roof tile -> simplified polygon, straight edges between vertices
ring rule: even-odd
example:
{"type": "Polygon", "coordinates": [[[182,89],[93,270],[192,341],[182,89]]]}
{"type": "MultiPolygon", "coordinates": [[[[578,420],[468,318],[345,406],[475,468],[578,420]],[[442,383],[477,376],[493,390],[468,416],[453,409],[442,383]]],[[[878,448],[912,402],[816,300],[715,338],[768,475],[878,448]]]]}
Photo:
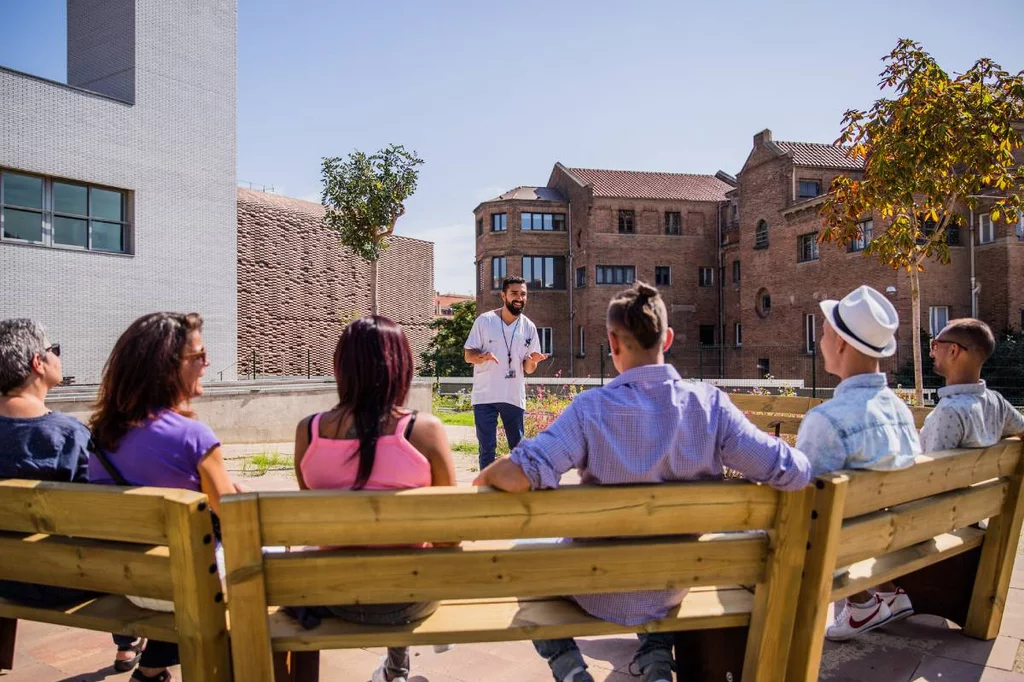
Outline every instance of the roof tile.
{"type": "Polygon", "coordinates": [[[583,183],[593,187],[594,197],[608,197],[649,199],[665,199],[699,201],[721,201],[732,187],[712,175],[588,169],[578,168],[566,168],[569,172],[583,183]]]}
{"type": "Polygon", "coordinates": [[[864,169],[863,159],[852,159],[847,156],[848,147],[828,144],[801,142],[773,141],[776,145],[792,158],[795,165],[808,167],[832,169],[853,170],[864,169]]]}

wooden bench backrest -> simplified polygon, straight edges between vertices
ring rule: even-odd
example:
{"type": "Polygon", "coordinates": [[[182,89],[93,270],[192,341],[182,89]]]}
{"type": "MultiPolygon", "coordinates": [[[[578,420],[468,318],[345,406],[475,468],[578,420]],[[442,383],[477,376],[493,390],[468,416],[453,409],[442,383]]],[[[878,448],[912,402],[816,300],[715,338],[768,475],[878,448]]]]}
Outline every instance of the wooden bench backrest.
{"type": "Polygon", "coordinates": [[[216,569],[211,522],[205,495],[189,491],[154,488],[135,488],[4,479],[0,485],[0,579],[173,601],[183,672],[186,680],[230,680],[224,600],[216,569]]]}
{"type": "MultiPolygon", "coordinates": [[[[840,471],[820,477],[816,482],[814,511],[791,664],[788,680],[817,680],[828,603],[848,596],[981,545],[982,555],[964,631],[989,640],[998,632],[1022,519],[1021,482],[1024,471],[1024,453],[1020,439],[1008,439],[988,448],[946,451],[919,456],[914,466],[898,471],[840,471]],[[991,518],[987,532],[969,526],[985,518],[991,518]],[[834,570],[856,564],[852,573],[834,578],[834,570]]],[[[961,584],[950,589],[970,589],[961,584]]]]}
{"type": "MultiPolygon", "coordinates": [[[[769,432],[775,432],[777,427],[779,434],[794,435],[798,432],[799,426],[804,414],[813,407],[827,401],[819,398],[783,396],[770,396],[736,393],[729,393],[731,401],[759,428],[769,432]]],[[[911,407],[916,427],[920,430],[931,408],[923,407],[911,407]]]]}
{"type": "Polygon", "coordinates": [[[798,587],[813,490],[785,493],[743,482],[709,482],[615,487],[567,486],[559,490],[509,494],[470,488],[429,488],[397,492],[314,491],[236,495],[225,498],[223,509],[233,646],[246,660],[235,659],[236,676],[261,681],[271,666],[267,605],[319,605],[477,598],[529,597],[734,584],[757,585],[748,660],[781,657],[783,669],[792,621],[791,596],[798,587]],[[263,553],[262,546],[378,546],[309,552],[263,553]],[[428,542],[468,542],[461,547],[418,549],[380,546],[428,542]],[[558,537],[595,538],[589,542],[514,544],[507,541],[558,537]],[[718,533],[697,539],[663,535],[718,533]]]}

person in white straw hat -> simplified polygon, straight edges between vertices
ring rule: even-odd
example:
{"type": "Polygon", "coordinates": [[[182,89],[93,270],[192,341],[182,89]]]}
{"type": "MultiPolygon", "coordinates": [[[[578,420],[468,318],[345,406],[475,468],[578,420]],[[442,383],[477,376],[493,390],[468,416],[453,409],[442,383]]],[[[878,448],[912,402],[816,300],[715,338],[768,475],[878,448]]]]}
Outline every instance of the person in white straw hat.
{"type": "MultiPolygon", "coordinates": [[[[827,371],[841,379],[831,400],[810,410],[801,422],[796,445],[810,459],[815,475],[842,469],[894,470],[911,466],[921,447],[913,416],[907,405],[888,387],[886,375],[880,371],[879,359],[892,356],[896,352],[899,317],[893,304],[876,290],[865,284],[838,301],[827,300],[820,303],[825,322],[819,348],[827,371]]],[[[826,635],[829,639],[841,641],[914,613],[909,598],[895,584],[887,583],[874,592],[861,592],[850,597],[826,635]]]]}

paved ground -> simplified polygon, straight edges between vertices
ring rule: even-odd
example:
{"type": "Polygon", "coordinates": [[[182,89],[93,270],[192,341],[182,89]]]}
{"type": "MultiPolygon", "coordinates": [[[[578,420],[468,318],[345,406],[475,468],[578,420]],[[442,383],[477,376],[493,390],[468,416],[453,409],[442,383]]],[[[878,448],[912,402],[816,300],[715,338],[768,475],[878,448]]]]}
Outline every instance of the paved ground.
{"type": "MultiPolygon", "coordinates": [[[[981,642],[961,636],[955,626],[932,616],[916,616],[842,645],[826,643],[821,680],[835,682],[1024,682],[1024,560],[1019,549],[1000,636],[992,642],[981,642]]],[[[24,622],[20,624],[14,672],[0,673],[0,682],[89,682],[128,680],[131,674],[115,674],[112,668],[113,650],[109,634],[24,622]]],[[[410,682],[548,682],[552,678],[528,641],[490,644],[460,645],[453,651],[436,655],[431,648],[413,648],[413,675],[410,682]]],[[[627,672],[636,641],[626,636],[582,639],[579,643],[596,681],[623,682],[635,679],[627,672]]],[[[365,682],[383,653],[382,648],[324,652],[321,679],[327,682],[365,682]]],[[[277,453],[285,457],[292,453],[292,443],[226,447],[229,468],[240,474],[247,457],[254,453],[277,453]]],[[[294,489],[294,476],[286,465],[260,476],[243,479],[256,490],[294,489]]],[[[476,455],[456,453],[458,483],[468,484],[476,474],[476,455]]],[[[449,427],[452,442],[473,440],[471,427],[449,427]]]]}

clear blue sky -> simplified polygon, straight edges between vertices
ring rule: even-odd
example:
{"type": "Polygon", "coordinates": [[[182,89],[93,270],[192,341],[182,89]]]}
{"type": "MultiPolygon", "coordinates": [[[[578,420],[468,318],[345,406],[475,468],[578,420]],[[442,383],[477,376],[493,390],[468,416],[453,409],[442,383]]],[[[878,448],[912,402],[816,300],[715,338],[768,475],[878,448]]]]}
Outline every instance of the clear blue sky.
{"type": "MultiPolygon", "coordinates": [[[[588,167],[706,173],[738,171],[749,151],[752,135],[767,126],[777,139],[831,142],[846,108],[868,106],[875,99],[880,60],[902,35],[921,41],[948,71],[962,71],[980,56],[992,57],[1010,71],[1024,70],[1024,1],[986,0],[968,4],[946,0],[864,0],[858,3],[791,1],[783,7],[747,0],[716,4],[672,1],[568,0],[557,2],[403,1],[369,2],[238,0],[238,179],[268,185],[291,196],[318,199],[320,157],[403,143],[426,159],[419,187],[397,232],[434,241],[436,288],[466,292],[473,291],[473,207],[515,185],[545,183],[555,161],[588,167]]],[[[0,0],[0,64],[64,80],[63,0],[0,0]]]]}

